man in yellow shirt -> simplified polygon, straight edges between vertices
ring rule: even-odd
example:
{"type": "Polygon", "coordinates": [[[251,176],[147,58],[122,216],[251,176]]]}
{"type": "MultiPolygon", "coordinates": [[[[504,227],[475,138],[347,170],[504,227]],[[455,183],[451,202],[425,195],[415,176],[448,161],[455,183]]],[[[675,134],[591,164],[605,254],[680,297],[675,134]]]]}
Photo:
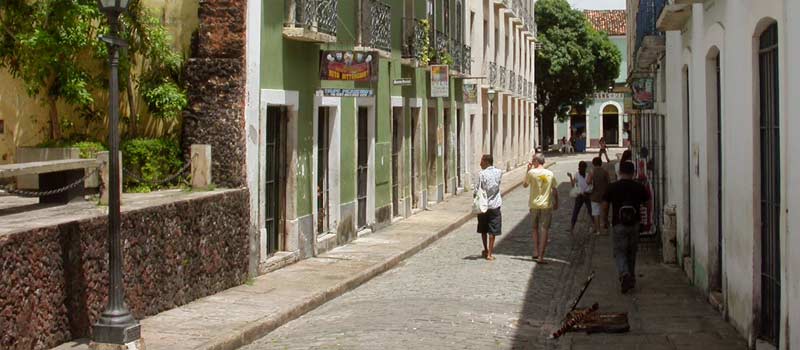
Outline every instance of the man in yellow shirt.
{"type": "Polygon", "coordinates": [[[558,197],[557,184],[552,171],[544,168],[545,160],[544,154],[536,153],[528,164],[528,170],[524,180],[523,187],[530,188],[529,207],[532,216],[533,230],[533,238],[535,245],[535,249],[533,257],[539,263],[544,263],[544,257],[553,210],[558,210],[558,197]]]}

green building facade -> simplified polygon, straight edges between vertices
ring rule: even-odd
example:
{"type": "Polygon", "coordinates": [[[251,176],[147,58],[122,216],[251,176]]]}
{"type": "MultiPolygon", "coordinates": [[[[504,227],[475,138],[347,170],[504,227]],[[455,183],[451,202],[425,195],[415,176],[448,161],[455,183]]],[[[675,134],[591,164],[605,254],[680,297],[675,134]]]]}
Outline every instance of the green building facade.
{"type": "Polygon", "coordinates": [[[469,49],[462,43],[464,10],[460,0],[269,0],[262,7],[260,79],[260,120],[258,160],[258,208],[259,246],[262,266],[277,256],[292,254],[300,258],[312,256],[353,240],[361,232],[378,230],[396,219],[409,216],[458,192],[463,186],[459,175],[458,126],[462,123],[461,78],[469,72],[469,49]],[[340,60],[336,53],[358,60],[369,56],[376,61],[377,77],[365,82],[321,79],[320,60],[329,59],[328,52],[340,60]],[[430,66],[438,63],[449,65],[449,97],[431,98],[430,66]],[[372,96],[344,97],[367,92],[372,96]]]}

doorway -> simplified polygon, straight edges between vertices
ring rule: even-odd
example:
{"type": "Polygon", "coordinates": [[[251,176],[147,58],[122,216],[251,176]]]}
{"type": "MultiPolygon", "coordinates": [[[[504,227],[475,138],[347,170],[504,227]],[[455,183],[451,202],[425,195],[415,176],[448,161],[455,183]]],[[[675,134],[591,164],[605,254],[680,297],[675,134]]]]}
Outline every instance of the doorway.
{"type": "Polygon", "coordinates": [[[433,200],[435,202],[438,197],[436,165],[437,161],[437,153],[439,145],[437,141],[438,137],[438,126],[437,109],[434,107],[428,107],[427,124],[427,165],[427,181],[428,197],[429,201],[433,200]]]}
{"type": "Polygon", "coordinates": [[[780,244],[780,216],[781,212],[780,181],[780,165],[779,91],[778,52],[778,24],[772,24],[759,37],[759,65],[760,127],[759,138],[760,148],[761,250],[761,312],[759,332],[760,337],[779,348],[779,333],[781,309],[780,244]]]}
{"type": "Polygon", "coordinates": [[[284,199],[286,195],[285,191],[286,147],[286,129],[287,111],[285,107],[277,106],[268,106],[265,131],[265,171],[264,175],[265,195],[264,209],[266,240],[266,251],[268,257],[280,250],[282,242],[281,238],[284,232],[284,199]]]}
{"type": "MultiPolygon", "coordinates": [[[[683,108],[685,131],[685,157],[686,161],[685,166],[684,186],[685,190],[684,194],[685,202],[685,216],[683,240],[682,255],[680,259],[692,256],[691,231],[692,206],[691,193],[692,161],[693,157],[691,143],[691,114],[690,109],[691,103],[690,72],[688,66],[683,69],[683,97],[684,103],[683,108]]],[[[632,140],[634,135],[630,135],[632,140]]]]}
{"type": "Polygon", "coordinates": [[[420,130],[420,114],[421,110],[418,108],[411,108],[411,133],[410,137],[411,141],[411,185],[412,209],[421,209],[421,188],[420,167],[419,162],[421,154],[420,153],[422,149],[421,145],[420,130]]]}
{"type": "Polygon", "coordinates": [[[709,204],[708,209],[709,221],[709,262],[710,266],[709,281],[709,291],[721,293],[722,289],[723,253],[722,255],[723,237],[722,233],[723,217],[722,186],[723,182],[722,173],[723,158],[722,149],[722,131],[720,64],[720,54],[714,47],[708,56],[706,65],[707,93],[708,108],[707,112],[709,136],[708,140],[709,168],[708,174],[709,178],[709,204]]]}
{"type": "Polygon", "coordinates": [[[402,127],[403,109],[402,107],[394,107],[392,110],[392,193],[393,217],[396,217],[400,215],[400,200],[401,192],[400,165],[402,158],[402,151],[403,131],[402,127]]]}
{"type": "Polygon", "coordinates": [[[357,204],[358,208],[357,221],[357,230],[363,230],[367,225],[368,174],[369,148],[368,117],[368,107],[358,107],[357,124],[357,204]]]}
{"type": "Polygon", "coordinates": [[[463,160],[464,155],[465,147],[462,148],[463,132],[464,123],[463,118],[463,113],[462,109],[457,109],[456,122],[456,142],[455,146],[456,154],[456,188],[463,188],[462,176],[463,172],[463,160]]]}
{"type": "Polygon", "coordinates": [[[451,128],[452,126],[452,119],[449,108],[444,108],[444,127],[443,131],[444,141],[444,149],[443,153],[444,159],[444,169],[445,193],[456,193],[451,181],[452,173],[452,162],[453,160],[451,154],[452,144],[451,146],[452,138],[451,128]]]}
{"type": "Polygon", "coordinates": [[[604,107],[602,111],[602,135],[607,145],[612,145],[619,146],[619,140],[620,136],[619,129],[620,110],[615,106],[610,104],[604,107]]]}
{"type": "Polygon", "coordinates": [[[331,230],[331,220],[330,173],[329,159],[331,140],[331,108],[327,107],[318,107],[317,138],[317,212],[316,234],[323,235],[327,233],[331,230]]]}

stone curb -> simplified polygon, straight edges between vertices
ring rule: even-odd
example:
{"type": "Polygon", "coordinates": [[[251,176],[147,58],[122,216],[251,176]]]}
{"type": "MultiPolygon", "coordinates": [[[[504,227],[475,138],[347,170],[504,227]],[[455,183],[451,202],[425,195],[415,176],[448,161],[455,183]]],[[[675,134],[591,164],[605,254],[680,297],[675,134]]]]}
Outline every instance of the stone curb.
{"type": "MultiPolygon", "coordinates": [[[[237,333],[214,339],[196,348],[206,350],[234,350],[251,343],[283,325],[309,312],[331,300],[365,283],[383,273],[393,268],[403,261],[419,252],[466,223],[477,215],[469,212],[433,235],[413,246],[405,251],[390,258],[321,293],[311,296],[302,303],[285,312],[269,316],[240,329],[237,333]]],[[[505,195],[519,188],[522,184],[522,179],[509,187],[501,191],[501,195],[505,195]]],[[[544,167],[548,168],[554,166],[558,162],[551,162],[544,167]]],[[[512,171],[522,168],[518,167],[512,171]]]]}

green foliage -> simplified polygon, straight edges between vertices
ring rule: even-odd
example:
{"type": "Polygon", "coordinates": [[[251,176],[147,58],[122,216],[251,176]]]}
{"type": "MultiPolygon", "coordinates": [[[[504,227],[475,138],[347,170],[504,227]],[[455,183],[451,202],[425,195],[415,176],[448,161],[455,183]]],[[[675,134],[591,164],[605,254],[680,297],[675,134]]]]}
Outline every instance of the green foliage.
{"type": "Polygon", "coordinates": [[[107,151],[106,146],[100,142],[94,141],[85,141],[88,139],[79,135],[74,135],[67,139],[55,140],[50,140],[37,145],[37,147],[44,148],[78,148],[80,152],[80,158],[86,159],[95,158],[98,152],[107,151]]]}
{"type": "Polygon", "coordinates": [[[596,91],[605,91],[611,86],[618,75],[622,58],[619,49],[608,39],[607,35],[594,29],[581,11],[572,9],[566,0],[540,0],[535,3],[535,18],[539,31],[538,39],[542,47],[536,51],[535,69],[537,93],[537,101],[545,107],[541,115],[546,119],[555,117],[564,121],[568,116],[566,107],[589,103],[592,94],[596,91]]]}
{"type": "Polygon", "coordinates": [[[432,58],[436,54],[430,42],[430,24],[428,20],[420,20],[419,22],[421,27],[424,34],[422,40],[421,56],[420,63],[425,66],[426,66],[430,63],[432,58]]]}
{"type": "Polygon", "coordinates": [[[138,183],[130,176],[123,176],[125,192],[147,192],[168,186],[155,185],[151,183],[167,178],[180,170],[183,164],[180,146],[177,140],[170,138],[148,139],[139,138],[123,141],[120,146],[123,160],[123,167],[137,177],[143,179],[147,183],[138,183]]]}
{"type": "MultiPolygon", "coordinates": [[[[98,121],[96,109],[105,110],[105,106],[95,106],[95,96],[107,88],[107,73],[95,74],[98,69],[107,69],[108,49],[97,37],[109,33],[108,22],[98,8],[96,0],[0,0],[0,67],[8,70],[13,77],[22,80],[30,96],[37,97],[50,108],[50,139],[61,139],[63,124],[59,119],[57,102],[62,101],[74,107],[85,120],[98,121]]],[[[153,115],[159,118],[175,119],[186,105],[186,95],[181,86],[181,67],[184,59],[171,48],[172,40],[159,20],[148,12],[142,4],[143,0],[132,0],[128,11],[121,19],[123,31],[119,35],[129,42],[129,49],[121,51],[120,64],[121,89],[125,89],[129,78],[138,82],[138,93],[143,97],[153,115]],[[134,77],[133,68],[138,68],[142,73],[141,77],[134,77]]]]}

